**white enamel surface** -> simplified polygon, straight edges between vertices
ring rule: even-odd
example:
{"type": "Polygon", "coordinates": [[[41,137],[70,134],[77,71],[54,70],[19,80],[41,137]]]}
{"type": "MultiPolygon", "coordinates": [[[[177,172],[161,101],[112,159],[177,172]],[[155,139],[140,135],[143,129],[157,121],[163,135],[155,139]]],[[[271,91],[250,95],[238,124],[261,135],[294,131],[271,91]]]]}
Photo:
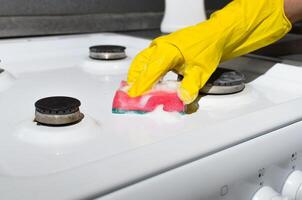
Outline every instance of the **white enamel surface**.
{"type": "MultiPolygon", "coordinates": [[[[92,74],[99,75],[104,75],[104,74],[108,75],[112,75],[124,73],[127,73],[128,69],[129,64],[130,65],[133,58],[128,56],[126,59],[120,60],[102,61],[104,60],[94,60],[88,57],[84,58],[82,63],[80,63],[79,67],[84,71],[92,74]]],[[[126,51],[128,52],[127,53],[131,55],[135,55],[136,50],[130,49],[126,51]]]]}
{"type": "Polygon", "coordinates": [[[0,41],[0,53],[4,68],[16,78],[9,88],[0,92],[0,111],[5,114],[0,116],[1,135],[0,158],[0,183],[7,186],[0,188],[0,193],[8,198],[23,194],[30,198],[32,194],[25,191],[33,188],[42,199],[58,197],[63,198],[75,198],[104,193],[133,182],[174,167],[198,157],[202,157],[237,144],[300,120],[302,115],[297,108],[302,106],[301,68],[278,64],[265,74],[247,85],[243,92],[226,96],[208,96],[201,98],[199,111],[192,115],[180,115],[176,113],[164,113],[159,110],[147,115],[116,115],[111,113],[112,98],[121,80],[126,78],[126,72],[133,56],[148,45],[150,41],[136,38],[106,33],[88,35],[9,40],[0,41]],[[81,123],[68,127],[37,127],[34,123],[34,102],[40,98],[54,95],[72,96],[82,101],[80,109],[86,116],[81,123]],[[126,46],[129,59],[122,61],[99,62],[87,59],[89,46],[100,44],[117,44],[126,46]],[[50,183],[55,192],[50,196],[43,192],[50,183]],[[9,188],[19,190],[18,194],[12,193],[9,188]],[[77,191],[67,189],[76,187],[77,191]],[[51,184],[53,181],[61,184],[51,184]]]}
{"type": "Polygon", "coordinates": [[[10,88],[10,86],[12,86],[15,79],[9,72],[5,71],[4,70],[1,74],[0,72],[0,92],[4,91],[5,90],[10,88]]]}
{"type": "MultiPolygon", "coordinates": [[[[302,125],[301,121],[286,127],[281,128],[261,136],[225,149],[213,154],[196,159],[191,162],[157,175],[116,191],[100,198],[100,200],[129,200],[138,199],[151,200],[155,199],[192,200],[249,200],[266,196],[280,198],[282,188],[288,177],[292,173],[294,167],[297,171],[302,169],[302,135],[301,133],[302,125]],[[270,190],[258,190],[264,187],[270,190]],[[295,151],[295,157],[291,157],[295,151]]],[[[283,195],[283,197],[290,198],[289,196],[283,195]]]]}
{"type": "Polygon", "coordinates": [[[205,20],[206,20],[206,11],[204,5],[204,0],[166,0],[165,3],[165,11],[163,20],[161,24],[161,31],[165,33],[168,33],[173,32],[181,28],[184,28],[201,22],[205,20]]]}

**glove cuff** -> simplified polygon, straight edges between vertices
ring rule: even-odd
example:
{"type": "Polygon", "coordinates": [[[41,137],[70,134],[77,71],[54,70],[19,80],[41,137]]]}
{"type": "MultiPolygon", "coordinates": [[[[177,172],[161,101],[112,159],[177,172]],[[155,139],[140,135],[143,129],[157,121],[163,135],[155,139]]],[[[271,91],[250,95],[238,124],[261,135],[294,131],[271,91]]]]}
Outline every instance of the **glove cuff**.
{"type": "Polygon", "coordinates": [[[164,42],[172,45],[179,49],[186,63],[196,60],[200,54],[211,49],[217,51],[222,51],[221,55],[223,60],[233,57],[239,56],[257,49],[270,44],[278,40],[288,33],[292,27],[291,23],[286,16],[284,10],[284,0],[259,0],[255,1],[251,0],[234,0],[224,8],[212,14],[210,19],[202,23],[180,30],[168,35],[160,37],[153,41],[152,45],[164,42]]]}

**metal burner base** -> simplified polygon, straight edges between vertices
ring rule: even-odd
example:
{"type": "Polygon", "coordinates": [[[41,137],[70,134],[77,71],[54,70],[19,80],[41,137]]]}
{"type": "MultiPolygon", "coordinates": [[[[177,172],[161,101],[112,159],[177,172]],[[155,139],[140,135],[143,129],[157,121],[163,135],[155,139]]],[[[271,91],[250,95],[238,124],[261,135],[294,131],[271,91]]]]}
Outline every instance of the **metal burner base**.
{"type": "Polygon", "coordinates": [[[89,57],[96,60],[118,60],[126,58],[127,56],[125,52],[126,47],[114,45],[96,45],[98,46],[93,46],[89,48],[89,57]]]}
{"type": "Polygon", "coordinates": [[[245,85],[244,83],[240,83],[242,84],[231,86],[217,86],[208,84],[203,87],[200,91],[200,93],[205,94],[219,95],[228,94],[232,94],[240,92],[245,89],[245,85]]]}
{"type": "Polygon", "coordinates": [[[83,115],[80,111],[71,114],[61,115],[54,115],[44,114],[37,112],[35,114],[35,121],[41,124],[46,125],[58,126],[63,125],[68,125],[76,123],[80,121],[84,118],[84,113],[83,115]]]}
{"type": "MultiPolygon", "coordinates": [[[[224,95],[237,93],[242,91],[245,87],[245,82],[244,84],[245,77],[241,72],[224,68],[217,68],[205,85],[200,91],[201,94],[216,95],[224,95]]],[[[183,78],[180,74],[177,80],[181,81],[183,78]]]]}

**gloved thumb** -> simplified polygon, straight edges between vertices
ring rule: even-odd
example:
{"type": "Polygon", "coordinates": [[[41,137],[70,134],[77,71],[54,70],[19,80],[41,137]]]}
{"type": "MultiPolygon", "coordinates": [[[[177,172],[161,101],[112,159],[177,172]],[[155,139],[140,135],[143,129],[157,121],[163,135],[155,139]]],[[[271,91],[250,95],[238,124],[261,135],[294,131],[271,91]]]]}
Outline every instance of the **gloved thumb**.
{"type": "Polygon", "coordinates": [[[199,93],[199,91],[203,85],[204,85],[208,78],[209,77],[205,77],[200,66],[187,66],[184,73],[184,77],[178,89],[178,95],[181,100],[186,104],[190,104],[191,103],[195,100],[199,93]]]}

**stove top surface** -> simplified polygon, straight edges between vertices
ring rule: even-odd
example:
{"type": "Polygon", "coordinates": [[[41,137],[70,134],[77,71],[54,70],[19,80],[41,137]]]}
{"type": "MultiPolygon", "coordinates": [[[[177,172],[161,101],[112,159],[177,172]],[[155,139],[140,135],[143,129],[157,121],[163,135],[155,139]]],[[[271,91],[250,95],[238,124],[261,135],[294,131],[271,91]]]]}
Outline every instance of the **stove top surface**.
{"type": "Polygon", "coordinates": [[[181,115],[177,113],[165,113],[158,109],[154,113],[143,115],[116,115],[111,112],[112,99],[121,80],[126,78],[127,70],[133,57],[141,50],[149,44],[149,40],[115,34],[105,33],[100,34],[1,40],[0,44],[1,68],[6,70],[0,74],[0,109],[2,114],[0,118],[1,133],[0,170],[0,184],[5,186],[0,188],[0,194],[9,197],[38,195],[44,199],[65,198],[79,198],[97,195],[102,195],[127,185],[214,153],[288,125],[300,120],[302,115],[296,108],[302,105],[302,79],[302,68],[288,65],[278,64],[268,69],[264,75],[256,71],[262,68],[261,64],[251,67],[247,62],[237,68],[244,73],[247,79],[245,89],[239,93],[222,96],[202,96],[199,102],[199,110],[191,115],[181,115]],[[81,101],[80,111],[86,116],[79,123],[69,126],[54,127],[37,125],[34,121],[35,111],[34,102],[48,96],[71,96],[81,101]],[[104,61],[89,59],[89,47],[94,45],[121,45],[126,47],[127,58],[123,60],[104,61]],[[54,192],[43,197],[43,192],[50,184],[54,192]],[[75,191],[68,191],[68,188],[79,188],[75,191]],[[18,195],[10,190],[18,190],[18,195]],[[251,74],[257,78],[249,79],[251,74]],[[35,194],[26,192],[36,190],[35,194]]]}

